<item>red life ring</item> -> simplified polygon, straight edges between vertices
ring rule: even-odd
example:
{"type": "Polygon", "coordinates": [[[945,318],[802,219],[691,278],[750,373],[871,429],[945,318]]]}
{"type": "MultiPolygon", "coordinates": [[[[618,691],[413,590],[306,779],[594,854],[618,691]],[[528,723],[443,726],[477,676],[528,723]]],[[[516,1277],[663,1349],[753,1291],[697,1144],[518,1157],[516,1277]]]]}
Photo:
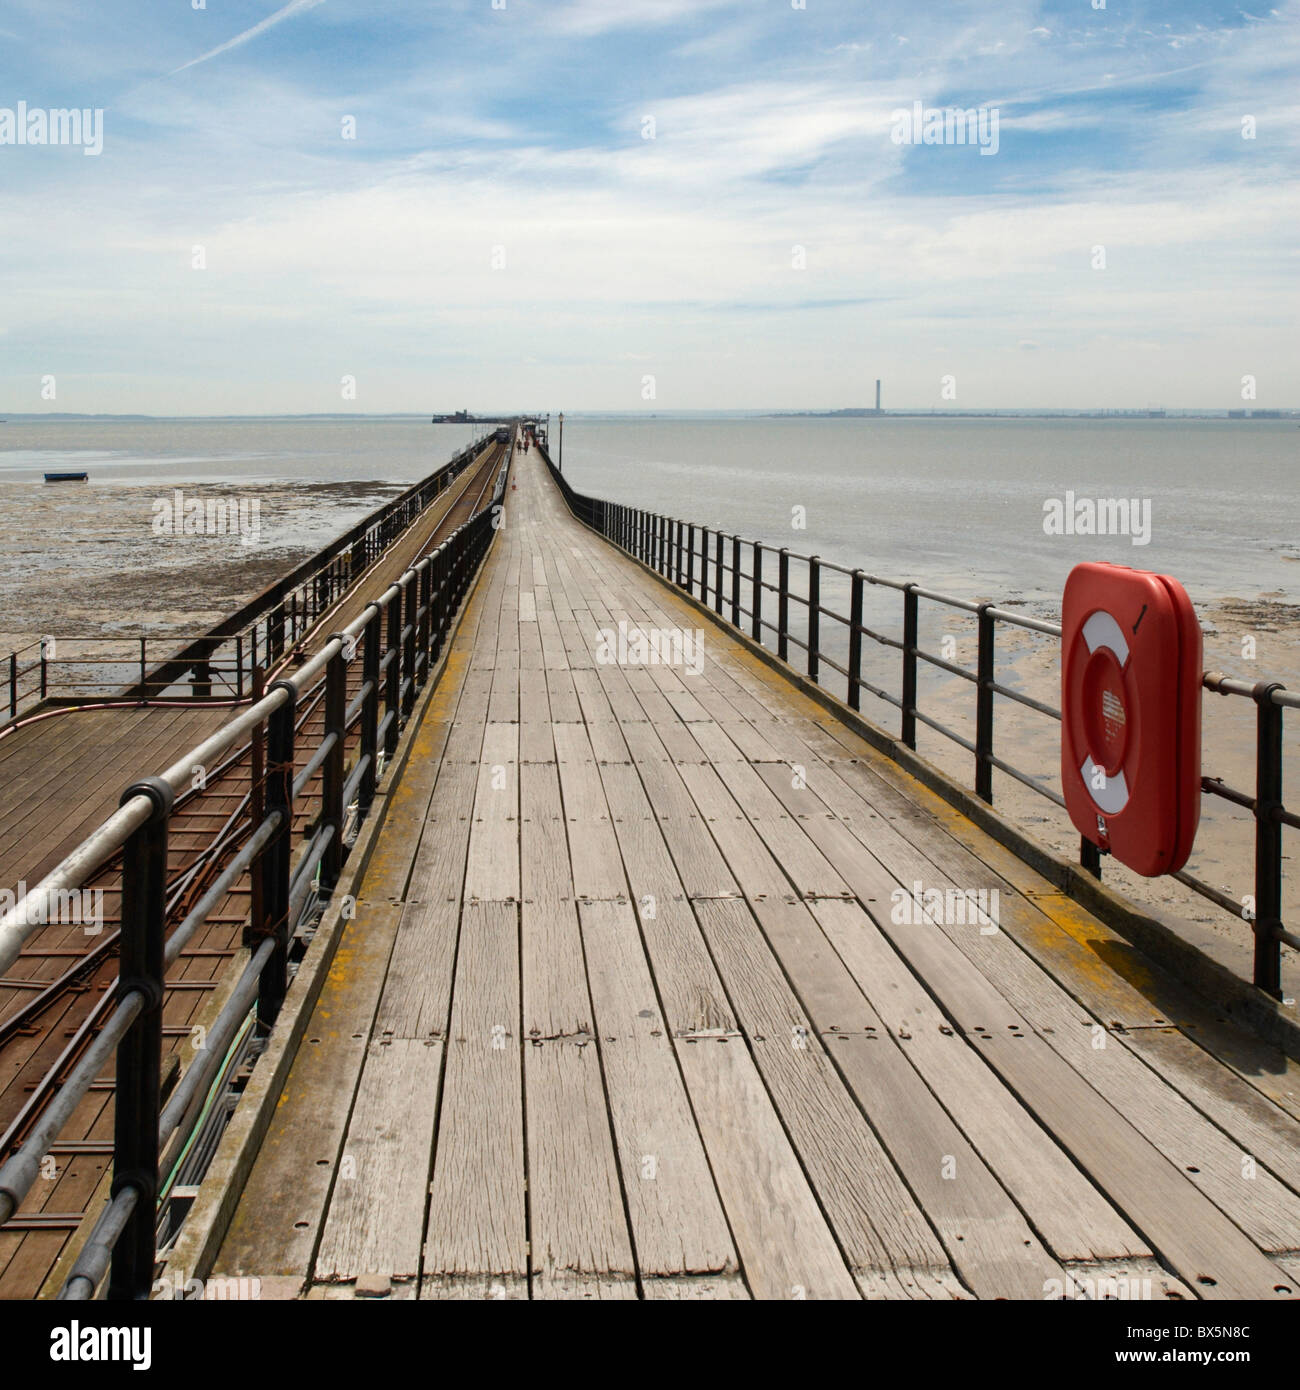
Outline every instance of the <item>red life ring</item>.
{"type": "Polygon", "coordinates": [[[1104,563],[1084,563],[1073,568],[1065,586],[1062,615],[1062,784],[1069,816],[1082,835],[1142,875],[1154,876],[1179,870],[1189,857],[1199,821],[1202,640],[1194,609],[1183,587],[1171,577],[1104,563]]]}

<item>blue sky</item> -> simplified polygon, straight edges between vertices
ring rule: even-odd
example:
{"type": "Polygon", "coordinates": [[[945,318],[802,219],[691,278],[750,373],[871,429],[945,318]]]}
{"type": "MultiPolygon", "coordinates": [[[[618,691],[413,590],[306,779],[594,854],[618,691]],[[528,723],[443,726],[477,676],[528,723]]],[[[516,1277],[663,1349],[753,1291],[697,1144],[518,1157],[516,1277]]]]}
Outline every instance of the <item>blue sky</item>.
{"type": "Polygon", "coordinates": [[[182,413],[433,410],[506,406],[578,409],[828,408],[870,403],[877,375],[892,407],[1239,407],[1243,376],[1257,380],[1257,406],[1300,406],[1297,288],[1300,253],[1300,0],[1251,12],[1227,4],[1064,0],[924,5],[884,0],[564,0],[293,0],[158,0],[0,0],[0,108],[103,108],[103,151],[0,144],[0,409],[182,413]],[[915,104],[998,111],[998,149],[895,143],[894,112],[915,104]]]}

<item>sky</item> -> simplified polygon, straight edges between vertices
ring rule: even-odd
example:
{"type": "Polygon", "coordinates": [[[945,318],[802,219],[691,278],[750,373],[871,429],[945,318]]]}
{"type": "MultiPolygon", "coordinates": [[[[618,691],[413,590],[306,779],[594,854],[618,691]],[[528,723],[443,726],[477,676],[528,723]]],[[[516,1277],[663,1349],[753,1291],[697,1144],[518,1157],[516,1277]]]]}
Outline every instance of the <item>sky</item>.
{"type": "Polygon", "coordinates": [[[887,409],[1300,407],[1300,186],[1300,0],[1256,11],[1198,0],[943,0],[384,0],[0,0],[0,412],[200,414],[492,410],[830,409],[871,404],[880,377],[887,409]],[[5,110],[102,110],[102,149],[5,142],[5,114],[5,110]],[[986,145],[906,142],[915,105],[983,114],[986,145]]]}

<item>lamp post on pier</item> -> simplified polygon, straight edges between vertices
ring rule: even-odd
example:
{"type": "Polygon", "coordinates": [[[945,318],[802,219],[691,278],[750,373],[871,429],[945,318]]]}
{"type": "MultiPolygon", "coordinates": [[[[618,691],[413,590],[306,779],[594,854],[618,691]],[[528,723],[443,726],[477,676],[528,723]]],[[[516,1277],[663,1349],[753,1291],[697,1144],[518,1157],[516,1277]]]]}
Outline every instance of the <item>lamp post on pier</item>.
{"type": "Polygon", "coordinates": [[[561,411],[558,416],[559,432],[558,457],[558,471],[562,472],[563,454],[563,433],[564,415],[561,411]]]}

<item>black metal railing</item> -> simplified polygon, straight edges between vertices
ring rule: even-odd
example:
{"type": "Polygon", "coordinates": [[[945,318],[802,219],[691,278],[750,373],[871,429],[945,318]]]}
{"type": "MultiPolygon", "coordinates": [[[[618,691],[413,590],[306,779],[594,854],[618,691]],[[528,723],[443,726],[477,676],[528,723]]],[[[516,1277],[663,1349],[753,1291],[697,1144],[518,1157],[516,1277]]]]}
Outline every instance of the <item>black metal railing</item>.
{"type": "Polygon", "coordinates": [[[159,701],[179,699],[225,703],[242,700],[252,693],[252,672],[275,662],[419,519],[427,507],[483,456],[490,443],[479,440],[358,523],[210,631],[196,636],[173,632],[141,636],[43,637],[0,658],[0,728],[47,700],[74,703],[120,699],[159,701]]]}
{"type": "Polygon", "coordinates": [[[325,902],[336,885],[346,858],[345,827],[363,820],[376,794],[380,769],[397,750],[401,726],[450,639],[458,612],[494,534],[511,459],[506,449],[487,505],[414,565],[307,661],[160,775],[141,778],[125,790],[119,809],[0,919],[0,974],[10,968],[28,937],[51,919],[51,909],[120,852],[122,857],[120,969],[106,1021],[21,1145],[0,1167],[0,1229],[14,1215],[39,1174],[41,1160],[105,1066],[116,1057],[114,1156],[111,1198],[75,1262],[59,1298],[92,1299],[107,1273],[110,1299],[147,1298],[155,1276],[160,1189],[238,1035],[254,1020],[263,1035],[273,1026],[289,987],[292,947],[309,902],[325,902]],[[264,748],[261,794],[242,846],[180,922],[168,921],[168,830],[177,796],[190,786],[194,766],[213,766],[232,748],[264,748]],[[253,875],[252,909],[243,937],[250,958],[198,1053],[164,1104],[160,1087],[166,973],[238,879],[253,875]],[[317,773],[321,781],[320,805],[308,840],[294,845],[294,804],[317,773]],[[310,752],[297,746],[300,710],[323,697],[325,715],[320,740],[310,752]],[[348,666],[362,662],[360,687],[348,701],[348,666]],[[349,768],[346,742],[353,727],[360,730],[349,768]]]}
{"type": "MultiPolygon", "coordinates": [[[[828,669],[844,681],[836,695],[854,712],[861,711],[864,692],[898,711],[900,743],[915,751],[918,723],[933,730],[971,755],[971,784],[978,798],[992,805],[995,769],[1064,809],[1064,798],[1052,785],[1058,774],[1028,772],[994,750],[995,700],[1003,698],[1059,723],[1060,709],[998,680],[996,662],[1000,625],[1060,639],[1060,625],[987,602],[974,602],[834,563],[575,491],[549,458],[543,455],[574,516],[788,663],[795,647],[808,677],[826,689],[828,669]],[[977,624],[977,653],[974,671],[920,646],[922,602],[971,615],[977,624]],[[925,665],[975,687],[974,738],[967,738],[919,706],[918,672],[925,665]],[[899,653],[901,676],[897,695],[864,675],[864,640],[899,653]],[[893,592],[901,606],[901,638],[876,630],[864,618],[867,594],[893,592]],[[827,605],[828,575],[848,597],[848,614],[827,605]],[[831,624],[842,640],[828,639],[825,624],[831,624]],[[769,579],[771,557],[775,558],[776,580],[769,579]]],[[[1253,928],[1255,985],[1276,997],[1281,994],[1281,947],[1300,949],[1300,938],[1285,929],[1283,918],[1283,828],[1300,828],[1300,816],[1283,805],[1284,709],[1300,709],[1300,695],[1275,682],[1250,683],[1212,672],[1203,676],[1204,689],[1253,701],[1256,708],[1256,778],[1253,792],[1233,788],[1217,777],[1202,777],[1202,794],[1245,809],[1254,819],[1253,907],[1183,870],[1170,876],[1253,928]]],[[[1101,856],[1096,846],[1081,836],[1080,865],[1099,878],[1101,856]]]]}

